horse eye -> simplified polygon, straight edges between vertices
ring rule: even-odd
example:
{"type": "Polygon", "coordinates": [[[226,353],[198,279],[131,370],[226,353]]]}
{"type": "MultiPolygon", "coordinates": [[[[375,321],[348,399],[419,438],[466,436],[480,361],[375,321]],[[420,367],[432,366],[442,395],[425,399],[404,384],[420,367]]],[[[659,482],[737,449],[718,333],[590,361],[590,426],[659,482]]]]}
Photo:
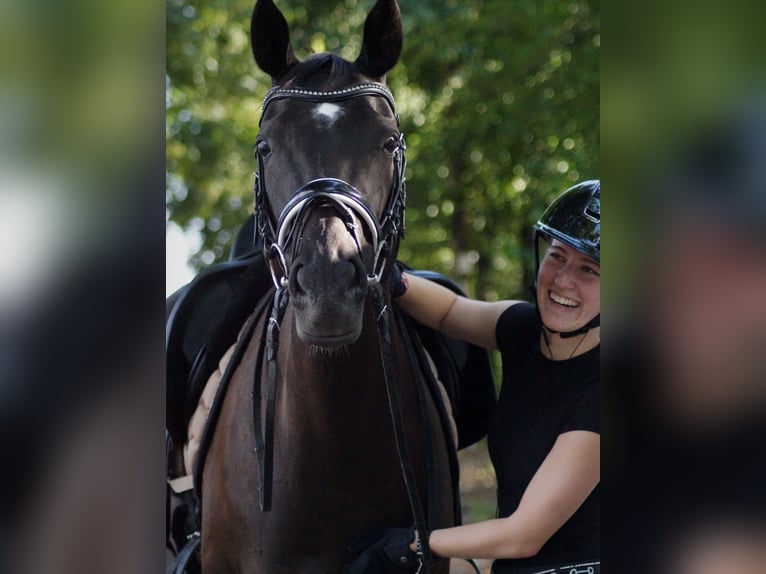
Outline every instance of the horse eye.
{"type": "Polygon", "coordinates": [[[265,140],[261,140],[256,142],[255,153],[263,158],[267,157],[271,154],[272,150],[269,144],[265,140]]]}
{"type": "Polygon", "coordinates": [[[394,153],[398,149],[399,145],[399,138],[396,136],[390,136],[383,145],[383,149],[390,153],[394,153]]]}

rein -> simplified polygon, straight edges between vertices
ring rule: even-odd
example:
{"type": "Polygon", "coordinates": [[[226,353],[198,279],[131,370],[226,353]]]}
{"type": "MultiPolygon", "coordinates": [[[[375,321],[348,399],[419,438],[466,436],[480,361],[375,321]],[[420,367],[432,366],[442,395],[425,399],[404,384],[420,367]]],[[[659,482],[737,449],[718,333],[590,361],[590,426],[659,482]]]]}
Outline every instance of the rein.
{"type": "Polygon", "coordinates": [[[275,414],[277,354],[279,346],[279,328],[286,309],[288,299],[286,291],[278,288],[274,294],[269,318],[264,324],[266,336],[262,336],[255,365],[254,378],[254,386],[252,395],[255,444],[255,451],[258,462],[259,482],[259,500],[261,509],[265,512],[271,510],[272,492],[274,431],[275,414]],[[267,351],[268,373],[267,381],[265,425],[262,424],[261,404],[262,402],[261,387],[263,356],[264,346],[267,351]],[[263,432],[261,426],[266,426],[263,432]]]}
{"type": "Polygon", "coordinates": [[[420,538],[424,543],[422,547],[423,556],[421,566],[424,565],[428,568],[435,563],[428,541],[430,530],[423,512],[423,507],[419,494],[409,451],[405,437],[404,427],[401,414],[401,405],[398,387],[394,384],[393,363],[391,351],[390,320],[381,285],[376,285],[373,289],[373,295],[379,310],[377,321],[380,349],[390,413],[393,425],[398,456],[413,516],[415,526],[420,538]]]}
{"type": "MultiPolygon", "coordinates": [[[[398,146],[394,154],[394,175],[390,192],[379,223],[376,215],[361,193],[344,181],[331,178],[315,179],[297,190],[282,211],[275,226],[270,214],[266,190],[265,166],[262,156],[256,152],[259,168],[254,181],[256,232],[263,240],[265,253],[276,290],[271,308],[271,315],[265,324],[266,336],[262,337],[254,372],[253,408],[255,447],[259,470],[259,495],[262,512],[270,511],[272,502],[273,447],[279,329],[289,298],[287,290],[289,267],[285,252],[289,243],[296,245],[301,223],[308,207],[313,204],[329,205],[338,211],[361,254],[360,243],[356,233],[354,214],[370,231],[374,256],[372,267],[367,274],[367,284],[374,298],[378,314],[376,321],[388,401],[398,456],[415,526],[425,544],[421,566],[428,568],[436,562],[427,542],[429,530],[415,478],[414,469],[406,442],[399,394],[394,379],[389,316],[381,282],[386,264],[394,257],[404,232],[406,146],[401,133],[398,146]],[[267,370],[265,420],[263,416],[261,383],[264,346],[266,351],[267,370]]],[[[275,87],[268,92],[263,103],[261,121],[269,104],[280,99],[293,99],[318,102],[329,102],[364,96],[381,97],[388,104],[399,122],[391,92],[380,83],[362,83],[340,90],[325,92],[275,87]]]]}

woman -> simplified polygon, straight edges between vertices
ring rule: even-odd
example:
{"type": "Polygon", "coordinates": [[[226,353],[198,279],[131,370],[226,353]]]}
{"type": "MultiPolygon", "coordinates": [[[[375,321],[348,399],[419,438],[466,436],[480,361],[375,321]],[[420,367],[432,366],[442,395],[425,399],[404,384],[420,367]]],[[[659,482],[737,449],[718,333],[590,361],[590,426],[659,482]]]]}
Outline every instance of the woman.
{"type": "MultiPolygon", "coordinates": [[[[427,280],[405,274],[391,286],[400,306],[418,321],[452,336],[502,353],[503,385],[488,433],[488,446],[498,483],[498,519],[432,531],[427,539],[431,552],[441,557],[494,558],[492,574],[519,574],[572,572],[596,574],[600,571],[599,547],[600,405],[600,181],[594,180],[576,184],[557,197],[534,227],[537,266],[535,304],[517,301],[484,302],[462,297],[427,280]]],[[[361,552],[345,571],[350,574],[416,571],[420,561],[419,541],[413,529],[388,529],[367,537],[361,552]]]]}

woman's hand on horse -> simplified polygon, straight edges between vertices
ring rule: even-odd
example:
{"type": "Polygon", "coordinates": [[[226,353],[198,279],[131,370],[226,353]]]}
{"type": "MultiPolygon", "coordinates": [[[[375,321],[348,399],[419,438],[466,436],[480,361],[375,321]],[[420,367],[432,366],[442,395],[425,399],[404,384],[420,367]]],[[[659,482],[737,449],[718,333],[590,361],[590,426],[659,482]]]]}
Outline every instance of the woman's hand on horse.
{"type": "Polygon", "coordinates": [[[408,528],[391,528],[379,530],[353,538],[349,546],[353,559],[344,569],[344,574],[404,574],[417,572],[420,564],[416,554],[409,546],[415,541],[415,530],[413,526],[408,528]]]}

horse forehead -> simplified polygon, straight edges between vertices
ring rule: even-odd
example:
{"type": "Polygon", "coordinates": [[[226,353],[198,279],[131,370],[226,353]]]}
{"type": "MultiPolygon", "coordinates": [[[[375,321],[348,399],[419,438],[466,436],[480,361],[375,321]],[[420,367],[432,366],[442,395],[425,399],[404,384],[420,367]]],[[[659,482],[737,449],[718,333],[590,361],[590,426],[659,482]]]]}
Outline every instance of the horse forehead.
{"type": "Polygon", "coordinates": [[[323,102],[314,106],[311,113],[314,120],[318,122],[321,126],[328,127],[332,126],[345,112],[344,108],[337,103],[323,102]]]}

